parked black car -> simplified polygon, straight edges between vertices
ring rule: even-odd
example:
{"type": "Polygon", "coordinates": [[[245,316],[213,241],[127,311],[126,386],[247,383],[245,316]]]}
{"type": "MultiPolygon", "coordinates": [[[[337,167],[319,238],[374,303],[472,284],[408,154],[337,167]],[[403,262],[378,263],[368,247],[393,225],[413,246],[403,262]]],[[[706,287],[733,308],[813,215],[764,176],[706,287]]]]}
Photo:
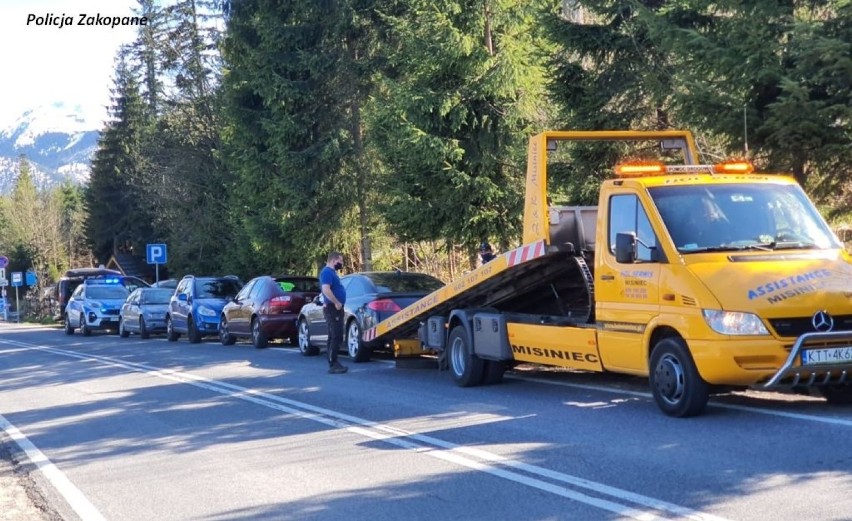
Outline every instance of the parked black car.
{"type": "MultiPolygon", "coordinates": [[[[341,282],[346,290],[346,302],[344,308],[345,342],[349,356],[356,362],[364,362],[369,360],[372,353],[380,344],[366,344],[362,341],[361,333],[423,297],[444,286],[441,280],[426,274],[396,271],[392,272],[367,272],[347,275],[341,278],[341,282]]],[[[319,354],[318,346],[327,346],[328,329],[323,316],[322,306],[317,298],[304,306],[299,314],[298,329],[299,348],[303,355],[308,356],[319,354]]]]}

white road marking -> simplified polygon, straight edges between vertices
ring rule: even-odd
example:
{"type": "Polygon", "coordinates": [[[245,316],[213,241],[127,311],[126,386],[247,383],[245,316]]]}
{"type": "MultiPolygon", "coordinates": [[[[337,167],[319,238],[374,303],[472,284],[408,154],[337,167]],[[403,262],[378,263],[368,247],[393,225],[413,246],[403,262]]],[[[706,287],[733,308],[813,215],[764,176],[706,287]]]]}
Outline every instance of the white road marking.
{"type": "Polygon", "coordinates": [[[36,466],[68,503],[71,507],[83,521],[104,521],[105,519],[97,509],[86,497],[35,445],[4,417],[0,414],[0,427],[21,449],[32,463],[36,466]]]}
{"type": "Polygon", "coordinates": [[[133,370],[153,376],[191,385],[286,413],[390,444],[495,476],[620,515],[642,521],[665,519],[672,515],[703,521],[724,521],[723,518],[625,490],[515,460],[482,450],[462,446],[429,436],[416,433],[294,400],[224,382],[209,379],[189,373],[91,354],[83,354],[53,347],[13,341],[0,340],[3,343],[78,359],[133,370]],[[520,472],[537,476],[591,491],[599,495],[608,496],[613,500],[595,497],[520,472]],[[637,504],[650,510],[641,510],[616,501],[637,504]],[[659,517],[662,511],[668,517],[659,517]]]}

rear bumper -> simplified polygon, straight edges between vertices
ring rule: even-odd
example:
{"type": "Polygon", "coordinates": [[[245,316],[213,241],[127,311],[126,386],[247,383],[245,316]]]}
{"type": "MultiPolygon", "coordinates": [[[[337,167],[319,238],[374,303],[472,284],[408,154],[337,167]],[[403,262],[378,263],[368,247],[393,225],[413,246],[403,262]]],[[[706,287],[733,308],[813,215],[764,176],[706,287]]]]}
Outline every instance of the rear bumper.
{"type": "Polygon", "coordinates": [[[260,315],[259,319],[262,332],[269,338],[295,338],[297,335],[297,322],[298,314],[282,314],[280,315],[260,315]]]}

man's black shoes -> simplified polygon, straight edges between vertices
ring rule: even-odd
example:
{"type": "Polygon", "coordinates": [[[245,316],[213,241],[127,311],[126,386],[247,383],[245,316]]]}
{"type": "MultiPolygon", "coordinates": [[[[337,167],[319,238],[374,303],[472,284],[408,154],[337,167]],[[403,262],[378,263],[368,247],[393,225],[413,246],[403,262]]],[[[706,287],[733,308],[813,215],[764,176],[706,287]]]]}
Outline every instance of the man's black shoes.
{"type": "Polygon", "coordinates": [[[331,366],[330,367],[328,372],[331,374],[342,374],[347,372],[349,368],[345,366],[336,361],[335,361],[333,365],[331,366]]]}

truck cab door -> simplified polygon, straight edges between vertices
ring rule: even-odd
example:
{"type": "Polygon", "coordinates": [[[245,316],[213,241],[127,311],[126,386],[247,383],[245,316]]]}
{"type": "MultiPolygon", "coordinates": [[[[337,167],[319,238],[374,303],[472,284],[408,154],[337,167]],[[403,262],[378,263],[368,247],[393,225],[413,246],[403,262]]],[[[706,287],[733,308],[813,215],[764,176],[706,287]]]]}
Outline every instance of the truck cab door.
{"type": "Polygon", "coordinates": [[[607,244],[602,244],[596,259],[596,279],[595,283],[599,349],[604,368],[637,374],[647,374],[647,365],[643,341],[647,326],[660,312],[659,291],[661,265],[665,260],[646,207],[639,196],[632,192],[613,192],[608,199],[605,211],[599,213],[598,229],[607,233],[607,244]],[[618,262],[615,255],[616,237],[618,233],[634,233],[636,238],[635,256],[628,261],[618,262]]]}

